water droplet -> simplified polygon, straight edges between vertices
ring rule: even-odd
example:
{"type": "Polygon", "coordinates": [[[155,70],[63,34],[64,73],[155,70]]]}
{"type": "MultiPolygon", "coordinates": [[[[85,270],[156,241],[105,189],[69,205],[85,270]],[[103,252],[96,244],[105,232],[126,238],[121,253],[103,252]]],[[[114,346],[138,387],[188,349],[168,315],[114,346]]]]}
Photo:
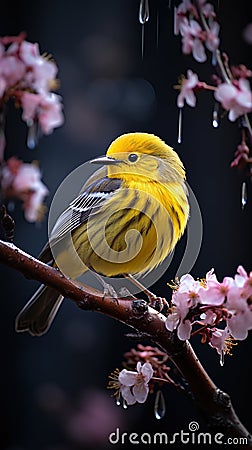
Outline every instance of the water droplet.
{"type": "Polygon", "coordinates": [[[28,128],[27,139],[27,147],[32,150],[35,148],[38,142],[38,128],[37,123],[32,120],[28,122],[27,123],[28,128]]]}
{"type": "Polygon", "coordinates": [[[219,124],[219,104],[216,102],[215,102],[213,110],[212,123],[212,124],[214,128],[218,128],[219,124]]]}
{"type": "Polygon", "coordinates": [[[182,141],[182,108],[179,108],[178,126],[178,133],[177,142],[180,144],[182,141]]]}
{"type": "Polygon", "coordinates": [[[147,0],[140,0],[139,13],[139,21],[142,26],[141,39],[141,54],[143,60],[144,52],[144,26],[147,21],[148,23],[149,17],[149,1],[147,0]]]}
{"type": "Polygon", "coordinates": [[[124,398],[123,401],[122,405],[124,409],[127,409],[128,406],[126,401],[124,398]]]}
{"type": "Polygon", "coordinates": [[[247,185],[245,181],[244,180],[242,184],[241,195],[241,200],[242,210],[244,209],[247,203],[247,185]]]}
{"type": "Polygon", "coordinates": [[[149,19],[149,1],[147,0],[140,0],[139,13],[139,21],[143,26],[149,19]]]}
{"type": "Polygon", "coordinates": [[[213,51],[212,54],[212,65],[215,66],[216,66],[217,62],[216,53],[216,51],[213,51]]]}
{"type": "Polygon", "coordinates": [[[221,351],[220,358],[220,364],[222,368],[224,365],[224,358],[225,354],[224,351],[221,351]]]}
{"type": "Polygon", "coordinates": [[[119,406],[121,405],[120,397],[118,395],[116,398],[116,405],[119,406]]]}
{"type": "Polygon", "coordinates": [[[163,394],[161,390],[158,390],[156,394],[156,396],[154,406],[154,412],[156,419],[160,420],[161,419],[165,416],[166,410],[165,400],[163,394]]]}

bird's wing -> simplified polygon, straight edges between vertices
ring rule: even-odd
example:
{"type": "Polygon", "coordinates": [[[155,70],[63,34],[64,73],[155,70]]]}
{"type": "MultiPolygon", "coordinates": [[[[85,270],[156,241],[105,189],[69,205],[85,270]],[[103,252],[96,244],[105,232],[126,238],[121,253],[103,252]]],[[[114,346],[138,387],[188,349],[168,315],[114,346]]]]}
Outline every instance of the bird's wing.
{"type": "Polygon", "coordinates": [[[103,206],[120,187],[122,183],[120,179],[104,177],[104,178],[97,180],[90,184],[87,183],[85,190],[72,201],[64,212],[58,218],[51,232],[49,241],[43,249],[39,256],[40,260],[47,263],[51,263],[53,259],[51,251],[51,247],[55,245],[63,239],[70,233],[82,224],[92,215],[99,211],[100,207],[103,206]]]}

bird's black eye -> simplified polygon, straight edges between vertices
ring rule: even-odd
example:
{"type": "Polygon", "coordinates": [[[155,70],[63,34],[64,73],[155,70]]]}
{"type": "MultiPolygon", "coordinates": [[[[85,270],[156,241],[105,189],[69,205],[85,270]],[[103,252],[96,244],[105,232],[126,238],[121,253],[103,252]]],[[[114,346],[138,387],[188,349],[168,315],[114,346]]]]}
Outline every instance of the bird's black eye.
{"type": "Polygon", "coordinates": [[[133,153],[128,156],[128,160],[131,162],[133,162],[137,161],[138,157],[138,155],[133,153]]]}

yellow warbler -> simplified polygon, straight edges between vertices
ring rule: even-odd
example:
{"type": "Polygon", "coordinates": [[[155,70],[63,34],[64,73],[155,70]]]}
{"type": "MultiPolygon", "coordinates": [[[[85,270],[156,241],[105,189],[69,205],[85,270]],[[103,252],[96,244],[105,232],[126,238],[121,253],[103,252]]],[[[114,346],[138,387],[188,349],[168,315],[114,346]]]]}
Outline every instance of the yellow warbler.
{"type": "MultiPolygon", "coordinates": [[[[121,136],[112,142],[107,151],[106,156],[96,159],[90,162],[102,164],[102,168],[95,172],[86,182],[80,194],[59,217],[53,230],[50,240],[41,253],[40,258],[43,262],[57,266],[65,273],[73,278],[88,270],[107,277],[126,276],[140,276],[152,270],[160,264],[172,250],[183,233],[188,219],[189,209],[183,164],[176,152],[157,136],[146,133],[129,133],[121,136]]],[[[47,331],[63,299],[57,291],[49,287],[41,286],[19,314],[16,320],[16,331],[28,331],[33,335],[41,335],[47,331]]]]}

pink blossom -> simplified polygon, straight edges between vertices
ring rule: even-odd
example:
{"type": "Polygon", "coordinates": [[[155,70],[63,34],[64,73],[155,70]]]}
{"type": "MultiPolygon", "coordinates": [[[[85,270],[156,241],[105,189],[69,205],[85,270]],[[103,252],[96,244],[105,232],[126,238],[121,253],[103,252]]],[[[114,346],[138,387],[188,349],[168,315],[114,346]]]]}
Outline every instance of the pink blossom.
{"type": "Polygon", "coordinates": [[[181,108],[184,106],[184,100],[189,106],[194,107],[196,104],[196,97],[194,93],[194,90],[198,83],[199,82],[197,74],[193,73],[190,69],[187,72],[187,80],[185,77],[182,81],[182,84],[180,94],[178,95],[177,102],[178,107],[181,108]]]}
{"type": "Polygon", "coordinates": [[[28,126],[35,121],[39,122],[41,130],[45,134],[49,134],[57,127],[63,124],[64,120],[62,110],[61,97],[51,92],[51,90],[57,87],[57,82],[56,77],[58,69],[55,63],[48,58],[40,54],[38,43],[31,43],[27,41],[21,41],[17,38],[13,38],[13,43],[6,49],[1,43],[0,52],[0,98],[6,95],[6,102],[10,96],[16,100],[16,104],[23,106],[23,111],[22,118],[27,122],[28,126]]]}
{"type": "Polygon", "coordinates": [[[227,353],[229,350],[228,341],[230,341],[231,337],[228,328],[223,329],[219,329],[215,328],[213,332],[212,331],[210,341],[209,343],[211,347],[215,348],[220,355],[227,353]]]}
{"type": "Polygon", "coordinates": [[[216,16],[213,5],[209,3],[206,3],[205,0],[198,0],[201,10],[203,14],[206,18],[215,18],[216,16]]]}
{"type": "Polygon", "coordinates": [[[122,396],[126,401],[129,406],[137,402],[140,403],[144,403],[146,400],[149,392],[149,388],[148,384],[153,375],[153,371],[152,367],[150,363],[144,363],[142,366],[141,362],[138,362],[136,367],[137,371],[131,371],[124,369],[119,373],[118,380],[120,384],[120,392],[122,396]]]}
{"type": "Polygon", "coordinates": [[[28,124],[32,121],[33,121],[37,114],[39,105],[42,99],[42,96],[40,95],[28,92],[23,92],[22,96],[21,97],[21,102],[23,110],[22,119],[28,123],[28,124]]]}
{"type": "Polygon", "coordinates": [[[195,7],[191,2],[190,0],[183,0],[179,5],[178,7],[174,7],[174,35],[178,35],[180,31],[180,26],[186,16],[187,12],[188,13],[192,15],[197,15],[197,12],[195,7]]]}
{"type": "Polygon", "coordinates": [[[42,132],[45,134],[50,134],[54,128],[58,127],[63,124],[64,120],[62,109],[61,97],[53,93],[49,93],[45,95],[29,93],[30,92],[24,92],[21,97],[21,102],[23,109],[22,119],[26,121],[29,126],[34,120],[38,120],[41,127],[42,132]]]}
{"type": "Polygon", "coordinates": [[[185,54],[189,54],[192,52],[194,59],[199,62],[203,62],[207,59],[204,47],[201,41],[204,39],[204,35],[203,31],[201,27],[197,21],[193,20],[188,21],[188,19],[184,18],[180,25],[180,30],[182,37],[182,52],[185,54]]]}
{"type": "Polygon", "coordinates": [[[40,105],[40,110],[38,116],[39,123],[44,134],[50,134],[53,130],[53,129],[62,125],[64,121],[64,117],[62,112],[62,108],[61,97],[53,93],[50,93],[42,98],[40,105]]]}
{"type": "Polygon", "coordinates": [[[226,307],[229,313],[227,320],[227,324],[230,331],[233,337],[239,340],[245,340],[248,334],[248,330],[252,329],[252,312],[244,295],[243,287],[239,287],[234,284],[228,293],[227,298],[226,307]]]}
{"type": "Polygon", "coordinates": [[[213,277],[210,280],[209,278],[206,284],[206,287],[201,287],[199,291],[200,302],[207,305],[218,306],[222,305],[225,300],[230,288],[230,287],[233,283],[233,279],[228,277],[225,277],[222,283],[219,283],[217,279],[213,277]]]}
{"type": "Polygon", "coordinates": [[[205,312],[200,315],[200,322],[203,324],[214,325],[215,321],[217,317],[216,313],[214,313],[211,309],[207,309],[205,312]]]}
{"type": "Polygon", "coordinates": [[[6,55],[1,59],[0,64],[0,77],[5,80],[5,82],[6,86],[10,87],[14,85],[22,79],[25,73],[26,68],[23,62],[15,56],[12,56],[6,55]]]}
{"type": "Polygon", "coordinates": [[[209,29],[209,30],[207,33],[206,43],[206,47],[211,51],[213,52],[219,47],[219,43],[220,41],[218,35],[219,35],[220,25],[215,21],[214,21],[210,24],[209,29]]]}
{"type": "Polygon", "coordinates": [[[20,45],[13,43],[9,48],[7,52],[14,55],[18,52],[19,56],[21,59],[27,70],[24,79],[26,83],[38,93],[44,93],[48,92],[51,88],[57,74],[58,70],[56,64],[40,54],[39,47],[37,43],[31,43],[24,40],[20,45]]]}
{"type": "Polygon", "coordinates": [[[237,269],[237,273],[234,278],[235,282],[238,287],[242,287],[242,296],[246,299],[248,299],[251,295],[252,297],[252,272],[248,275],[244,268],[240,265],[237,269]]]}
{"type": "Polygon", "coordinates": [[[234,121],[240,116],[251,111],[252,111],[252,94],[248,80],[240,78],[235,84],[223,83],[218,86],[215,92],[215,97],[221,104],[223,108],[229,111],[229,120],[234,121]]]}
{"type": "Polygon", "coordinates": [[[170,331],[174,331],[176,328],[179,339],[184,340],[189,339],[191,334],[192,324],[190,320],[186,319],[189,309],[196,305],[199,299],[198,293],[200,288],[200,282],[195,280],[190,274],[186,274],[181,277],[179,287],[178,289],[174,291],[172,298],[172,313],[167,316],[165,324],[166,328],[170,331]]]}
{"type": "Polygon", "coordinates": [[[4,197],[12,197],[20,199],[24,202],[23,205],[25,213],[25,217],[30,223],[39,220],[41,207],[45,196],[48,195],[48,190],[41,180],[41,173],[38,167],[34,164],[23,163],[23,162],[13,157],[9,159],[3,167],[2,172],[1,186],[4,197]]]}

